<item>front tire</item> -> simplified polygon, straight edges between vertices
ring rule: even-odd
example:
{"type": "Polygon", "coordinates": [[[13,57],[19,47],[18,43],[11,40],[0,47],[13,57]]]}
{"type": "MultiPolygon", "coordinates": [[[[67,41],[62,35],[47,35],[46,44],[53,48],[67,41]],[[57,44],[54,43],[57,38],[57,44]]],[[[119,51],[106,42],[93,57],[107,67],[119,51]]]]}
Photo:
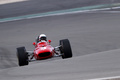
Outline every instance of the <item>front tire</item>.
{"type": "Polygon", "coordinates": [[[18,62],[19,66],[29,65],[27,64],[29,64],[28,59],[28,53],[27,55],[25,47],[19,47],[18,49],[17,47],[17,52],[18,62]]]}
{"type": "Polygon", "coordinates": [[[71,58],[72,56],[72,52],[69,40],[67,39],[62,39],[64,40],[60,40],[60,44],[61,48],[60,46],[60,51],[62,55],[63,60],[64,59],[67,58],[71,58]]]}

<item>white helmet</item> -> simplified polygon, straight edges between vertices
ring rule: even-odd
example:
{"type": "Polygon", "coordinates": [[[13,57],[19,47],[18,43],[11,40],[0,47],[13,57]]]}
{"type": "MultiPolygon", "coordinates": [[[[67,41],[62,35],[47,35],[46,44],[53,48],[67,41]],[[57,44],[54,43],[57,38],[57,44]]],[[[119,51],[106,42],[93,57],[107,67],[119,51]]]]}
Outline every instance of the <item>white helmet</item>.
{"type": "Polygon", "coordinates": [[[47,41],[47,38],[45,34],[40,34],[39,37],[40,42],[42,40],[47,41]]]}

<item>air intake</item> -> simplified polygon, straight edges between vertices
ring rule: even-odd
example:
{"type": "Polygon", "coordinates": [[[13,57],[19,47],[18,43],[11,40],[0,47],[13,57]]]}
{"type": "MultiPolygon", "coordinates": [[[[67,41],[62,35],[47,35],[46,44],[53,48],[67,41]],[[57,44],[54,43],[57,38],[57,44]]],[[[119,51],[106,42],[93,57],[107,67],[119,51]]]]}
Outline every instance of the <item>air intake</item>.
{"type": "Polygon", "coordinates": [[[41,53],[40,52],[39,57],[46,57],[50,55],[50,52],[46,52],[45,53],[41,53]]]}

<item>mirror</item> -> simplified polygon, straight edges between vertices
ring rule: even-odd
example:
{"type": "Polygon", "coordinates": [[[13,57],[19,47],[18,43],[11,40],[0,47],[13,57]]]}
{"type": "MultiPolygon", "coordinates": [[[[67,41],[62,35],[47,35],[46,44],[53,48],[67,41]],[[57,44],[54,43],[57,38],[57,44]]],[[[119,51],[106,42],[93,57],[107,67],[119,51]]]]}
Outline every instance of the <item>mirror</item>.
{"type": "Polygon", "coordinates": [[[33,43],[34,47],[36,44],[34,41],[33,43]]]}
{"type": "Polygon", "coordinates": [[[49,43],[51,43],[51,40],[48,40],[49,43]]]}

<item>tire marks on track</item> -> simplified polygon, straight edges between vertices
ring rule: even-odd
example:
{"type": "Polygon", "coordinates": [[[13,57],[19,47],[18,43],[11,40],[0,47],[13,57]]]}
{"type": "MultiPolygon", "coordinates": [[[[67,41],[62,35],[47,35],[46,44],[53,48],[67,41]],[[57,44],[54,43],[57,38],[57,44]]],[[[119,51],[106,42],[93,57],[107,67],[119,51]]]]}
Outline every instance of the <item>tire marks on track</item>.
{"type": "Polygon", "coordinates": [[[10,55],[10,51],[8,49],[1,47],[0,48],[0,69],[3,69],[17,66],[17,65],[13,59],[15,59],[13,58],[15,57],[10,55]]]}

